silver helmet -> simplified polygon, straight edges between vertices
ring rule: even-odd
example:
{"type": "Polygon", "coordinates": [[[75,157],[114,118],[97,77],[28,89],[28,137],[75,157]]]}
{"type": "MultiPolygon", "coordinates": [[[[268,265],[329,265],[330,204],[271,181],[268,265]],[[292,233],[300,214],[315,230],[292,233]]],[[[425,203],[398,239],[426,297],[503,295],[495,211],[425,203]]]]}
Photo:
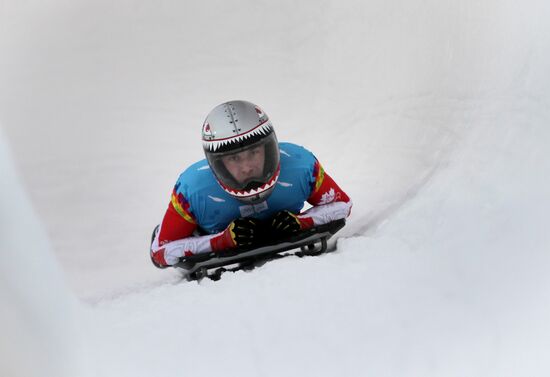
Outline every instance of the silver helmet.
{"type": "Polygon", "coordinates": [[[267,199],[273,190],[279,176],[280,168],[280,158],[278,144],[274,129],[267,115],[258,105],[245,101],[238,100],[224,103],[214,108],[208,115],[203,125],[202,134],[203,147],[210,167],[220,185],[226,192],[242,202],[249,203],[257,203],[267,199]]]}

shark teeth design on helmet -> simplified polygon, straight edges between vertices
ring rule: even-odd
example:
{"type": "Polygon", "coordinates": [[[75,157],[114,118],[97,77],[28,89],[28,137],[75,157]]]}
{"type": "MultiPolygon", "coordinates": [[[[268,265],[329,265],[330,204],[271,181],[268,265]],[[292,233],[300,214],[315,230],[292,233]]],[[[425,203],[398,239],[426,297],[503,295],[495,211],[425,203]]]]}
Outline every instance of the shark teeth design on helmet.
{"type": "Polygon", "coordinates": [[[261,135],[266,135],[272,132],[273,128],[270,122],[267,120],[254,128],[242,134],[232,137],[221,139],[207,140],[203,138],[203,144],[204,148],[214,152],[218,150],[221,147],[229,144],[242,142],[254,136],[261,135]]]}
{"type": "Polygon", "coordinates": [[[236,190],[228,187],[224,185],[220,182],[222,189],[231,195],[238,198],[243,198],[252,197],[262,193],[274,187],[278,179],[280,172],[280,167],[279,165],[276,171],[268,182],[258,188],[246,191],[247,190],[236,190]]]}

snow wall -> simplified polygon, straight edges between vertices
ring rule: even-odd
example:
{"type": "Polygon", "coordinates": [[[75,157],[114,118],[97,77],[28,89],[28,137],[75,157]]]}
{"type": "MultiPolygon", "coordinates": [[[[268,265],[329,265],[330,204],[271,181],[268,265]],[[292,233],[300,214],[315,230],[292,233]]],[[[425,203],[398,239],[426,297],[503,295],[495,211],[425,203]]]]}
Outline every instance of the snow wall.
{"type": "Polygon", "coordinates": [[[0,253],[2,260],[0,267],[0,333],[0,375],[8,377],[59,376],[75,377],[78,347],[75,322],[75,301],[67,288],[61,271],[50,248],[48,239],[16,174],[2,129],[0,128],[0,253]]]}

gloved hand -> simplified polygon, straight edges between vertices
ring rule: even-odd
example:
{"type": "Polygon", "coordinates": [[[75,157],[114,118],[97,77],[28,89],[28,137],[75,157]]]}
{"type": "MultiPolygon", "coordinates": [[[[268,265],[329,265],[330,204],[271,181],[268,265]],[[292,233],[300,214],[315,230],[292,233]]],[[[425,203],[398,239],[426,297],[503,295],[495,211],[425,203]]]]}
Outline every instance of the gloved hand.
{"type": "Polygon", "coordinates": [[[260,233],[260,224],[259,220],[252,218],[238,218],[230,223],[226,229],[219,235],[211,239],[212,250],[219,251],[236,248],[247,247],[253,246],[258,242],[260,233]]]}
{"type": "Polygon", "coordinates": [[[301,230],[307,228],[306,224],[301,221],[296,215],[287,210],[279,211],[272,219],[270,225],[272,234],[275,239],[286,238],[298,233],[301,230]]]}

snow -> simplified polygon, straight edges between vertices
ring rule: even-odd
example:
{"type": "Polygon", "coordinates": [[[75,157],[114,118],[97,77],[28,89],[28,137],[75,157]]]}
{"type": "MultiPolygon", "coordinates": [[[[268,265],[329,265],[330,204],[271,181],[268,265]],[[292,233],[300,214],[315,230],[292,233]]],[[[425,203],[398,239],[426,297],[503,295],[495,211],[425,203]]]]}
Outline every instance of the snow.
{"type": "MultiPolygon", "coordinates": [[[[167,376],[198,373],[249,376],[293,375],[472,376],[545,376],[550,372],[550,324],[548,231],[545,219],[549,211],[550,63],[549,5],[542,0],[514,1],[390,1],[256,2],[250,1],[163,2],[52,1],[47,4],[34,1],[0,3],[0,120],[5,138],[35,210],[31,210],[19,184],[2,186],[2,254],[5,259],[1,291],[7,306],[21,315],[2,327],[13,338],[32,343],[39,333],[60,344],[50,366],[55,371],[60,359],[78,360],[80,376],[167,376]],[[199,130],[208,111],[222,101],[240,98],[258,103],[270,115],[280,139],[309,147],[354,201],[353,215],[338,237],[336,252],[316,258],[284,258],[250,272],[227,273],[217,282],[185,283],[176,271],[154,269],[146,252],[151,230],[162,218],[173,183],[183,168],[202,157],[199,130]],[[50,305],[61,317],[42,315],[43,292],[62,292],[50,305]],[[44,266],[45,279],[31,280],[34,266],[44,266]],[[54,261],[39,222],[43,223],[56,257],[54,261]],[[81,328],[58,330],[75,319],[81,328]],[[80,301],[74,309],[68,287],[80,301]],[[23,299],[32,307],[17,305],[23,299]]],[[[1,364],[16,367],[28,348],[3,342],[1,364]]],[[[4,169],[12,159],[2,154],[2,184],[6,183],[4,169]]],[[[31,369],[18,375],[37,374],[31,369]]]]}
{"type": "Polygon", "coordinates": [[[0,243],[3,261],[0,267],[1,276],[0,293],[2,300],[0,311],[0,323],[2,334],[0,345],[1,362],[0,367],[0,376],[73,376],[79,359],[76,350],[80,347],[75,320],[77,302],[67,288],[63,275],[51,251],[48,239],[38,220],[13,168],[9,151],[2,132],[0,132],[0,171],[2,179],[0,185],[2,194],[0,198],[0,224],[2,228],[0,243]]]}

